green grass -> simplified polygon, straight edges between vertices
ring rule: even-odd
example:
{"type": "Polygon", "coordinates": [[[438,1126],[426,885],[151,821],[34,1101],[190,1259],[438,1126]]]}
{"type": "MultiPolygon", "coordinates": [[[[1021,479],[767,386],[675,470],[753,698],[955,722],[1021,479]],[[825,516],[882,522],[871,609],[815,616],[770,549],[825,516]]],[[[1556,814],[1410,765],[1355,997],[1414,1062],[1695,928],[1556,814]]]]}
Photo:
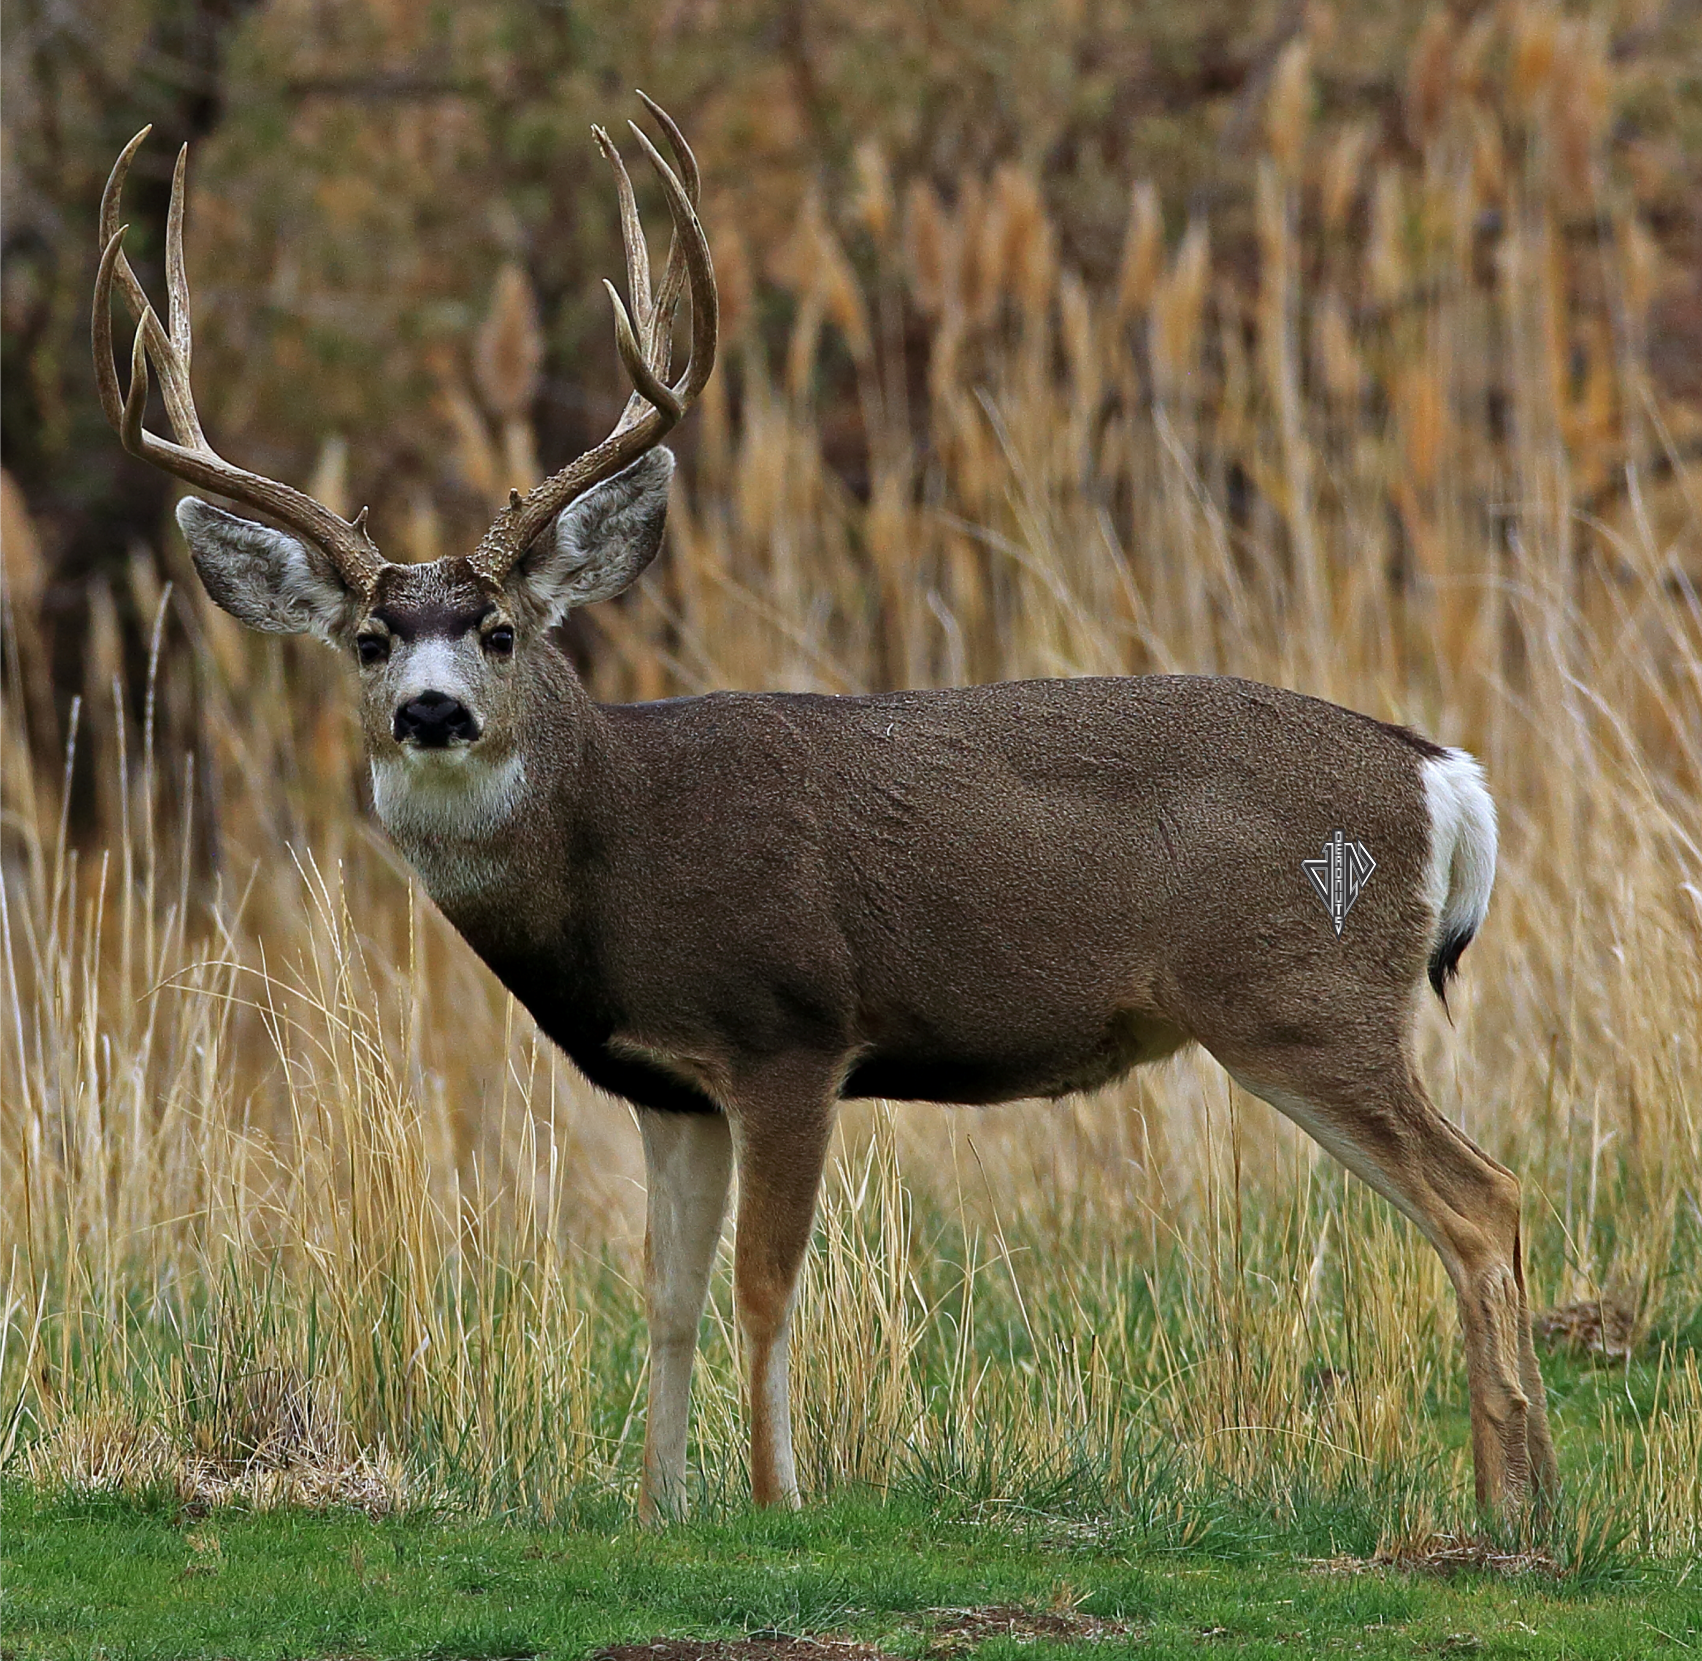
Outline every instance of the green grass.
{"type": "MultiPolygon", "coordinates": [[[[456,1521],[229,1511],[192,1520],[172,1506],[44,1499],[14,1485],[4,1497],[7,1657],[432,1657],[582,1657],[607,1644],[666,1636],[735,1637],[756,1633],[857,1635],[904,1657],[929,1653],[930,1611],[1004,1603],[1042,1610],[1067,1602],[1132,1629],[1092,1646],[1098,1656],[1245,1655],[1624,1657],[1702,1650],[1702,1583],[1681,1567],[1627,1566],[1579,1577],[1318,1572],[1304,1561],[1333,1531],[1321,1512],[1262,1542],[1253,1517],[1228,1518],[1213,1549],[1169,1552],[1111,1526],[1096,1530],[1043,1517],[944,1515],[911,1502],[830,1504],[791,1517],[741,1512],[651,1535],[614,1516],[570,1530],[456,1521]]],[[[978,1651],[995,1660],[1020,1653],[1008,1639],[992,1639],[978,1651]]],[[[1040,1659],[1065,1647],[1042,1643],[1019,1650],[1040,1659]]]]}
{"type": "MultiPolygon", "coordinates": [[[[1702,1570],[1636,1555],[1604,1474],[1610,1429],[1648,1416],[1660,1363],[1652,1356],[1607,1366],[1557,1350],[1544,1357],[1569,1506],[1538,1543],[1561,1568],[1520,1574],[1319,1570],[1321,1560],[1368,1560],[1379,1547],[1460,1523],[1448,1462],[1468,1433],[1462,1401],[1431,1401],[1432,1454],[1332,1486],[1296,1471],[1263,1487],[1190,1477],[1152,1441],[1114,1465],[1088,1445],[1054,1466],[989,1474],[1000,1427],[984,1420],[906,1465],[885,1504],[843,1493],[794,1517],[749,1513],[735,1447],[697,1447],[696,1523],[654,1535],[632,1524],[633,1459],[616,1459],[608,1481],[558,1495],[560,1526],[516,1512],[476,1518],[472,1496],[441,1488],[456,1509],[369,1520],[358,1513],[185,1508],[174,1491],[77,1494],[9,1479],[0,1490],[5,1572],[2,1661],[79,1657],[423,1657],[589,1656],[604,1645],[663,1637],[735,1637],[759,1631],[858,1636],[906,1658],[945,1653],[930,1636],[933,1610],[1014,1603],[1039,1611],[1066,1602],[1130,1628],[1091,1646],[1095,1656],[1262,1655],[1618,1657],[1702,1652],[1702,1570]]],[[[992,1639],[976,1650],[993,1661],[1042,1660],[1060,1646],[992,1639]]],[[[635,1381],[617,1368],[602,1387],[628,1401],[635,1381]]]]}

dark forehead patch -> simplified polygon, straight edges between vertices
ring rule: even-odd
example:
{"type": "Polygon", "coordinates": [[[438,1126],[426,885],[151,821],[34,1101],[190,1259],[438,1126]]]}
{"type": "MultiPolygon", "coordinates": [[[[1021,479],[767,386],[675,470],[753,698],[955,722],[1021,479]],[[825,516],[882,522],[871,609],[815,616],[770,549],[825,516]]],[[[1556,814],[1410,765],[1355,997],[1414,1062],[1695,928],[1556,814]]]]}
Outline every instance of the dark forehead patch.
{"type": "Polygon", "coordinates": [[[463,558],[419,566],[391,566],[384,572],[371,615],[404,642],[425,636],[458,637],[475,627],[496,608],[489,596],[480,586],[463,558]]]}
{"type": "Polygon", "coordinates": [[[466,609],[429,602],[415,606],[377,605],[370,615],[385,626],[393,635],[404,641],[427,636],[456,638],[474,628],[496,608],[489,600],[483,600],[466,609]]]}

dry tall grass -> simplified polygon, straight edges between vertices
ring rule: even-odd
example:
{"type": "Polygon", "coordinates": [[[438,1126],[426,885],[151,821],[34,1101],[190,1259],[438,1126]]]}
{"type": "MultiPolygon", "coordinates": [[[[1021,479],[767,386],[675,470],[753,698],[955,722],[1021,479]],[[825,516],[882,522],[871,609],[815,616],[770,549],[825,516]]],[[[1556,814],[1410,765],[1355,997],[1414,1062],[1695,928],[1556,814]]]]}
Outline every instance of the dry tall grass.
{"type": "MultiPolygon", "coordinates": [[[[725,686],[830,689],[1158,669],[1238,673],[1302,688],[1466,745],[1484,759],[1504,815],[1500,880],[1448,1021],[1424,1016],[1423,1063],[1440,1106],[1526,1177],[1536,1299],[1627,1302],[1639,1339],[1680,1333],[1702,1309],[1702,512],[1684,456],[1696,419],[1657,395],[1641,350],[1656,256],[1595,169],[1589,76],[1608,73],[1598,38],[1532,9],[1505,14],[1506,39],[1416,49],[1417,161],[1362,178],[1363,134],[1309,130],[1303,44],[1273,71],[1257,185],[1258,279],[1249,288],[1215,268],[1203,219],[1167,242],[1155,194],[1136,186],[1118,281],[1092,289],[1065,267],[1036,181],[1018,168],[898,195],[871,151],[856,204],[799,219],[790,339],[771,362],[741,283],[736,225],[720,225],[730,338],[663,560],[632,602],[592,612],[600,693],[631,698],[725,686]],[[866,489],[850,491],[827,463],[817,393],[838,377],[860,404],[866,489]],[[1492,75],[1514,123],[1487,124],[1472,89],[1492,75]],[[925,325],[925,378],[904,343],[925,325]]],[[[361,761],[343,670],[317,649],[245,636],[192,592],[155,593],[138,565],[138,603],[181,619],[194,650],[150,669],[148,706],[125,708],[109,608],[98,605],[76,742],[99,750],[110,840],[70,847],[59,781],[33,767],[17,690],[31,672],[30,566],[24,533],[7,535],[3,1080],[5,1309],[0,1460],[51,1476],[380,1501],[408,1489],[548,1510],[632,1478],[639,1383],[633,1266],[641,1206],[637,1136],[548,1049],[436,915],[359,809],[361,761]],[[192,760],[156,754],[152,707],[192,683],[209,720],[192,760]],[[185,804],[200,791],[221,833],[216,882],[195,878],[185,804]]],[[[811,1487],[923,1473],[946,1488],[997,1499],[1086,1464],[1133,1495],[1156,1467],[1289,1503],[1299,1484],[1376,1484],[1428,1469],[1443,1507],[1464,1493],[1463,1455],[1441,1442],[1432,1396],[1463,1397],[1451,1296],[1427,1247],[1208,1065],[1184,1061],[1091,1099],[974,1113],[912,1107],[849,1113],[803,1304],[797,1366],[801,1457],[811,1487]]],[[[1651,1549],[1702,1544],[1695,1354],[1680,1355],[1641,1428],[1609,1427],[1597,1483],[1651,1549]]],[[[699,1445],[712,1480],[736,1482],[737,1382],[720,1304],[699,1389],[699,1445]]],[[[470,478],[530,445],[499,385],[500,432],[467,407],[456,465],[470,478]]],[[[508,284],[480,372],[530,374],[526,307],[508,284]]],[[[410,534],[423,553],[442,539],[428,505],[410,534]]]]}

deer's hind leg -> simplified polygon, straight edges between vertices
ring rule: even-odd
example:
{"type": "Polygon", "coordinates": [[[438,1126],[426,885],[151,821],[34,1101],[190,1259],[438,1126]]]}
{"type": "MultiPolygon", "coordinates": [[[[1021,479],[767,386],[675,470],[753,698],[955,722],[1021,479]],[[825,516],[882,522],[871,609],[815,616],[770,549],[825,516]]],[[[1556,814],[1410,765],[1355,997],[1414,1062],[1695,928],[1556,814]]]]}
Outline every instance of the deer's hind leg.
{"type": "Polygon", "coordinates": [[[1466,1351],[1477,1498],[1484,1509],[1519,1509],[1535,1490],[1552,1493],[1558,1481],[1544,1389],[1532,1342],[1523,1273],[1518,1179],[1435,1111],[1402,1042],[1368,1046],[1363,1041],[1218,1054],[1238,1083],[1285,1114],[1413,1221],[1440,1255],[1458,1297],[1466,1351]]]}
{"type": "Polygon", "coordinates": [[[686,1460],[691,1376],[708,1283],[725,1213],[732,1162],[730,1130],[725,1116],[642,1110],[638,1114],[645,1152],[647,1177],[645,1278],[649,1342],[649,1377],[640,1514],[646,1522],[683,1515],[686,1503],[686,1460]]]}

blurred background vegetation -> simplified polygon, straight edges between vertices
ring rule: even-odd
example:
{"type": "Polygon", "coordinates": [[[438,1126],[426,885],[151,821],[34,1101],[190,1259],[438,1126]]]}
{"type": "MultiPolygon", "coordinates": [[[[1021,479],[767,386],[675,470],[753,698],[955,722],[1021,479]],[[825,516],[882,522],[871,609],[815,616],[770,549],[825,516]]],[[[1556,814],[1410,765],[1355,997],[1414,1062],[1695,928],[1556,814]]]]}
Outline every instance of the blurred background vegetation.
{"type": "MultiPolygon", "coordinates": [[[[1251,674],[1413,724],[1483,756],[1503,817],[1496,902],[1451,1006],[1420,1017],[1419,1050],[1438,1105],[1527,1180],[1528,1272],[1552,1342],[1620,1374],[1598,1397],[1551,1368],[1566,1476],[1654,1551],[1695,1555],[1702,1526],[1702,393],[1702,8],[1693,0],[1391,4],[1034,0],[429,4],[422,0],[4,0],[4,605],[1,724],[0,1455],[49,1480],[303,1494],[462,1483],[482,1503],[559,1507],[586,1485],[629,1490],[637,1467],[639,1162],[627,1118],[575,1075],[443,924],[373,826],[346,668],[315,643],[247,635],[205,601],[168,516],[174,485],[124,454],[95,403],[87,340],[100,186],[122,143],[152,121],[126,197],[130,256],[156,296],[172,154],[192,139],[188,242],[201,414],[227,456],[371,516],[392,560],[469,548],[500,501],[607,430],[625,395],[598,276],[620,270],[613,188],[587,130],[638,113],[636,85],[673,111],[699,154],[725,324],[717,375],[684,425],[666,552],[631,594],[576,617],[567,640],[596,694],[612,700],[738,686],[842,691],[1031,675],[1179,670],[1251,674]]],[[[1304,1483],[1347,1484],[1398,1542],[1468,1507],[1454,1303],[1433,1253],[1290,1128],[1190,1060],[1045,1110],[849,1109],[799,1321],[800,1442],[812,1489],[911,1472],[954,1491],[1017,1497],[1078,1456],[1122,1479],[1149,1457],[1290,1511],[1304,1483]]],[[[736,1490],[738,1388],[723,1279],[703,1384],[705,1480],[736,1490]]]]}
{"type": "MultiPolygon", "coordinates": [[[[1270,339],[1258,159],[1276,167],[1306,302],[1284,324],[1299,375],[1373,433],[1401,429],[1432,450],[1440,389],[1401,373],[1440,289],[1505,283],[1515,216],[1542,212],[1549,243],[1519,280],[1552,287],[1555,413],[1592,429],[1569,487],[1578,506],[1600,515],[1623,495],[1624,432],[1606,390],[1605,360],[1636,354],[1688,454],[1702,400],[1702,95],[1697,90],[1698,6],[1685,0],[1631,0],[1570,11],[1539,4],[996,3],[904,4],[741,0],[452,6],[413,0],[145,0],[119,8],[76,0],[7,0],[5,12],[4,454],[9,515],[27,514],[41,555],[34,571],[12,562],[51,674],[52,705],[30,711],[41,760],[62,751],[70,699],[84,688],[91,602],[110,594],[130,692],[139,696],[149,623],[130,575],[140,559],[161,579],[186,574],[165,527],[170,482],[122,454],[97,412],[86,346],[98,192],[118,147],[143,122],[155,123],[126,200],[132,258],[155,279],[173,152],[194,140],[190,218],[201,410],[217,442],[242,463],[371,509],[390,558],[425,558],[476,538],[492,501],[541,460],[552,468],[607,429],[623,386],[596,277],[619,267],[612,191],[587,137],[592,120],[619,127],[640,84],[677,114],[701,156],[730,342],[716,411],[680,435],[689,457],[736,434],[751,363],[809,409],[831,484],[865,504],[879,483],[907,500],[939,499],[948,443],[929,418],[940,357],[997,348],[1030,310],[1056,308],[1067,338],[1084,293],[1111,297],[1093,428],[1128,420],[1157,386],[1145,318],[1179,242],[1187,265],[1166,326],[1199,406],[1250,405],[1235,380],[1270,339]]],[[[1398,585],[1424,555],[1426,464],[1389,466],[1386,534],[1367,550],[1398,585]]],[[[1507,365],[1485,361],[1448,417],[1476,442],[1507,443],[1507,365]]],[[[1232,446],[1223,458],[1235,521],[1286,520],[1283,482],[1232,446]]],[[[1141,505],[1129,492],[1106,504],[1131,558],[1141,558],[1141,505]]],[[[916,650],[877,663],[881,683],[917,677],[916,650]]],[[[690,468],[705,499],[726,491],[724,471],[690,468]]],[[[81,773],[74,820],[89,824],[93,787],[81,773]]],[[[954,373],[968,387],[986,374],[974,360],[954,373]]]]}

